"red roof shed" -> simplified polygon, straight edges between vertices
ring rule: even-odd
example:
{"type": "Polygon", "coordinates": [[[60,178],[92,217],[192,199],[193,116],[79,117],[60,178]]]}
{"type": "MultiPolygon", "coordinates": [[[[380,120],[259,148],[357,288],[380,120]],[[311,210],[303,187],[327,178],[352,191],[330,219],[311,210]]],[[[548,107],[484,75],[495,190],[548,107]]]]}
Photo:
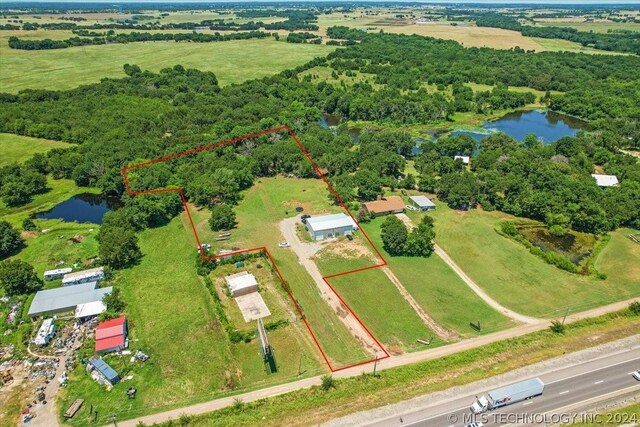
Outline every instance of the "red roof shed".
{"type": "Polygon", "coordinates": [[[120,318],[114,319],[99,323],[96,330],[95,339],[95,352],[106,352],[122,350],[127,347],[127,324],[125,316],[120,318]]]}

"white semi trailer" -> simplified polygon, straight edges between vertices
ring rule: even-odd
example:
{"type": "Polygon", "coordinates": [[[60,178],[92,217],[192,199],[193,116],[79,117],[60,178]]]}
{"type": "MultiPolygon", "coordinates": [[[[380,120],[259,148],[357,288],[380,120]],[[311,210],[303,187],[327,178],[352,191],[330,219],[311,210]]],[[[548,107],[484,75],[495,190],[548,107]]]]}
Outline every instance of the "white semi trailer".
{"type": "Polygon", "coordinates": [[[504,406],[516,403],[542,394],[544,390],[544,383],[538,378],[534,378],[528,380],[500,388],[489,392],[484,396],[477,399],[470,408],[473,413],[480,413],[492,410],[504,406]]]}

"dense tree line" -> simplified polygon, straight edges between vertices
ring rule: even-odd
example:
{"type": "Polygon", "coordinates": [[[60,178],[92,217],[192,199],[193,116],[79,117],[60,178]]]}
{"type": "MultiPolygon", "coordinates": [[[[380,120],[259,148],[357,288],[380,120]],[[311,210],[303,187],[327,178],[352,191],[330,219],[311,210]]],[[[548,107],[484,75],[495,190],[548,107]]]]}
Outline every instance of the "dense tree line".
{"type": "Polygon", "coordinates": [[[322,40],[320,36],[311,33],[305,32],[293,32],[289,33],[286,39],[286,42],[291,43],[303,43],[320,44],[322,40]]]}
{"type": "MultiPolygon", "coordinates": [[[[355,205],[383,193],[385,187],[418,187],[435,192],[453,207],[495,209],[544,221],[549,212],[566,215],[572,228],[600,233],[622,225],[638,226],[638,165],[617,150],[637,144],[639,109],[637,102],[640,58],[578,55],[567,53],[528,53],[518,50],[466,49],[454,42],[415,36],[375,34],[344,28],[332,28],[331,35],[355,44],[278,75],[220,88],[214,74],[175,66],[154,74],[133,65],[125,65],[126,79],[112,79],[66,91],[26,90],[16,95],[0,94],[0,131],[77,143],[76,148],[52,150],[43,157],[43,173],[100,188],[107,193],[123,195],[122,167],[153,158],[288,123],[292,127],[345,202],[355,205]],[[401,130],[363,131],[357,145],[344,129],[322,129],[317,123],[322,113],[375,122],[379,126],[441,122],[457,111],[486,111],[496,108],[515,107],[531,102],[531,95],[510,93],[507,86],[527,86],[542,90],[561,90],[565,93],[548,97],[551,105],[565,111],[571,107],[595,118],[591,132],[543,147],[535,138],[519,143],[502,135],[491,135],[478,146],[467,139],[440,139],[437,144],[425,144],[416,164],[420,177],[404,176],[407,156],[411,156],[412,138],[401,130]],[[346,85],[300,79],[298,74],[315,67],[329,67],[336,72],[361,72],[372,81],[346,85]],[[600,190],[590,176],[595,164],[620,178],[620,187],[600,190]],[[496,86],[491,91],[474,93],[464,84],[472,82],[496,86]],[[474,155],[471,171],[451,157],[458,154],[474,155]],[[443,87],[434,93],[419,86],[426,84],[443,87]]],[[[244,143],[130,171],[133,189],[183,187],[190,202],[213,208],[237,205],[242,190],[249,188],[258,177],[283,173],[309,178],[317,176],[295,143],[281,133],[266,135],[244,143]]],[[[103,255],[113,265],[132,263],[139,256],[133,236],[142,228],[164,224],[181,210],[181,201],[173,192],[124,198],[125,207],[106,216],[101,246],[117,233],[128,236],[125,246],[110,245],[118,256],[103,255]]]]}
{"type": "Polygon", "coordinates": [[[14,49],[31,50],[61,49],[75,46],[96,45],[101,45],[113,43],[131,43],[136,42],[159,41],[194,42],[199,43],[220,42],[234,40],[242,40],[256,38],[266,38],[272,34],[259,31],[251,31],[249,32],[243,32],[227,34],[210,34],[193,32],[191,33],[159,33],[137,32],[113,34],[102,36],[89,38],[81,37],[74,37],[64,40],[53,40],[49,39],[35,40],[21,39],[14,36],[9,37],[8,43],[9,47],[14,49]]]}
{"type": "Polygon", "coordinates": [[[4,221],[0,221],[0,260],[16,254],[24,245],[24,241],[21,237],[19,231],[12,227],[12,226],[9,222],[2,220],[4,221]]]}
{"type": "Polygon", "coordinates": [[[46,175],[49,169],[47,159],[40,155],[33,158],[25,165],[12,164],[0,168],[0,196],[5,204],[10,207],[23,205],[31,201],[32,196],[46,192],[48,189],[46,175]]]}

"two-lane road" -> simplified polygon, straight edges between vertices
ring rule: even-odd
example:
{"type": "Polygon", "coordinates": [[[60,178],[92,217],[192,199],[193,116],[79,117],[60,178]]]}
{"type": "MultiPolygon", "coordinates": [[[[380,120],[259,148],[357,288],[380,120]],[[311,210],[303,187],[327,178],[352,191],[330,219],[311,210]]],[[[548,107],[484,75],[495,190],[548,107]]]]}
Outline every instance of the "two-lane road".
{"type": "MultiPolygon", "coordinates": [[[[631,376],[632,372],[640,369],[640,348],[636,348],[615,355],[591,361],[538,376],[546,383],[543,395],[476,416],[474,421],[482,421],[485,426],[524,425],[543,425],[547,422],[557,419],[559,415],[566,416],[571,413],[571,406],[585,404],[616,393],[634,392],[640,394],[640,383],[631,376]]],[[[365,424],[369,426],[422,426],[435,427],[464,426],[474,420],[469,408],[475,399],[475,395],[467,395],[443,402],[415,409],[407,413],[365,424]]],[[[478,389],[477,396],[488,393],[487,389],[478,389]]]]}

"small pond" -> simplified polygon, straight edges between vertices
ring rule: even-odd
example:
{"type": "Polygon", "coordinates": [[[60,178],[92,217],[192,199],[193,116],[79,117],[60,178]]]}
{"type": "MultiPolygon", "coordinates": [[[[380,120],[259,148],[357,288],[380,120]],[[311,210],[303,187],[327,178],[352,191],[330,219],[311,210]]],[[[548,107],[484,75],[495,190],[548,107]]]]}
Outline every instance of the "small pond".
{"type": "Polygon", "coordinates": [[[88,193],[82,193],[58,204],[52,209],[48,211],[36,213],[34,218],[43,219],[62,219],[63,221],[84,223],[85,222],[101,224],[104,214],[109,211],[117,209],[121,206],[121,201],[116,197],[107,196],[88,193]]]}
{"type": "Polygon", "coordinates": [[[465,134],[469,135],[478,141],[487,136],[487,134],[498,132],[502,132],[511,136],[520,142],[530,133],[534,134],[545,143],[552,143],[565,136],[574,136],[578,131],[587,127],[587,123],[573,117],[551,111],[535,111],[522,111],[509,114],[497,120],[485,123],[482,127],[486,132],[481,132],[465,131],[461,130],[452,132],[452,136],[465,134]]]}

